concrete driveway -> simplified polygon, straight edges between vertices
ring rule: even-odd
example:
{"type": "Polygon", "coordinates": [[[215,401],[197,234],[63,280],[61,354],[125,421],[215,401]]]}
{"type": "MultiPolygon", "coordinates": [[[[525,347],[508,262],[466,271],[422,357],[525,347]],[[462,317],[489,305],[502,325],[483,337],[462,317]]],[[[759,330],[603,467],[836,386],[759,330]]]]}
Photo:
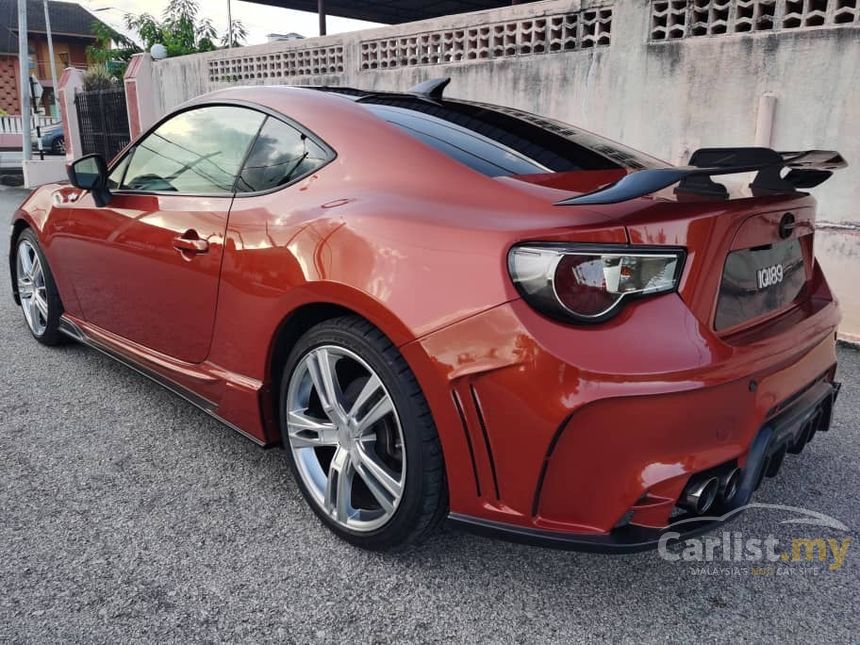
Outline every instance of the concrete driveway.
{"type": "MultiPolygon", "coordinates": [[[[8,265],[0,261],[0,605],[0,642],[242,641],[329,642],[734,642],[738,641],[856,643],[860,637],[860,545],[856,544],[860,519],[860,437],[860,352],[841,348],[840,378],[845,384],[832,433],[818,436],[802,455],[790,457],[778,478],[766,481],[755,501],[804,508],[831,516],[849,528],[838,536],[851,541],[843,565],[835,572],[817,561],[755,571],[748,562],[718,562],[711,568],[661,560],[656,553],[610,556],[561,552],[494,541],[447,529],[426,544],[394,555],[362,552],[333,538],[304,504],[279,450],[263,451],[142,376],[81,345],[49,349],[35,343],[9,293],[8,265]]],[[[779,524],[788,514],[753,508],[729,527],[747,537],[818,536],[821,527],[779,524]]],[[[24,192],[0,191],[0,222],[5,223],[24,192]]],[[[0,249],[5,257],[9,247],[4,228],[0,249]]]]}

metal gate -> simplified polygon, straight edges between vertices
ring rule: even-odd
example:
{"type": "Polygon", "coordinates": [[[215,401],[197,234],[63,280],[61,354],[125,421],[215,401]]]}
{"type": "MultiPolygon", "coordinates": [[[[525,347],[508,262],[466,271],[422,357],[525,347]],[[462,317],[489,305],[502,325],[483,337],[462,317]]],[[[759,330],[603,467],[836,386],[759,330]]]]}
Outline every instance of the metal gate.
{"type": "Polygon", "coordinates": [[[119,151],[129,143],[130,138],[125,93],[123,87],[111,90],[83,92],[79,93],[75,96],[83,154],[99,153],[109,162],[119,151]]]}

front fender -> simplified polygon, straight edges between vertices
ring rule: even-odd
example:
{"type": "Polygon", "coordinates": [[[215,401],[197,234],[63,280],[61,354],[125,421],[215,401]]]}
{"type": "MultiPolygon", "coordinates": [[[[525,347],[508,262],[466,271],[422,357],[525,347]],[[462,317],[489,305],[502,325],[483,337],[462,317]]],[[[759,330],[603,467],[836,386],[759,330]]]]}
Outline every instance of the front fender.
{"type": "Polygon", "coordinates": [[[36,189],[27,196],[12,216],[9,255],[10,277],[12,284],[13,299],[19,304],[14,266],[17,240],[23,230],[28,228],[34,231],[38,239],[41,249],[47,260],[62,301],[70,306],[76,304],[76,299],[62,272],[53,243],[57,233],[62,230],[63,210],[56,207],[73,202],[80,197],[81,191],[67,184],[47,184],[36,189]]]}

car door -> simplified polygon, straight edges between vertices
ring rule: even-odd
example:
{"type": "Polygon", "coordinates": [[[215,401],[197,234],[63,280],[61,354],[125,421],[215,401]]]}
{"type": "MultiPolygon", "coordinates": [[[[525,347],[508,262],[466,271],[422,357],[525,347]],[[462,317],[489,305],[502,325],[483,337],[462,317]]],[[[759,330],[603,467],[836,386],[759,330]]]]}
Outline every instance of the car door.
{"type": "Polygon", "coordinates": [[[89,193],[70,204],[57,247],[66,273],[71,276],[80,307],[87,322],[149,349],[189,363],[201,363],[208,354],[213,329],[224,240],[237,174],[266,116],[257,111],[239,106],[213,105],[193,108],[172,116],[142,138],[110,173],[112,198],[108,206],[98,207],[89,193]]]}

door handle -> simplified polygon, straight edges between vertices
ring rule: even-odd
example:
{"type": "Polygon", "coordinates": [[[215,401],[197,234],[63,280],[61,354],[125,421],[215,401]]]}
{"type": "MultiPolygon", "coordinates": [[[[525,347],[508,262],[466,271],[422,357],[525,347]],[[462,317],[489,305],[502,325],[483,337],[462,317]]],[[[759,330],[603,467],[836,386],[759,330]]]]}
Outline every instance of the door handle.
{"type": "Polygon", "coordinates": [[[182,252],[197,254],[206,253],[209,249],[209,245],[208,241],[198,238],[195,231],[188,231],[181,236],[174,238],[173,243],[174,248],[182,252]]]}

